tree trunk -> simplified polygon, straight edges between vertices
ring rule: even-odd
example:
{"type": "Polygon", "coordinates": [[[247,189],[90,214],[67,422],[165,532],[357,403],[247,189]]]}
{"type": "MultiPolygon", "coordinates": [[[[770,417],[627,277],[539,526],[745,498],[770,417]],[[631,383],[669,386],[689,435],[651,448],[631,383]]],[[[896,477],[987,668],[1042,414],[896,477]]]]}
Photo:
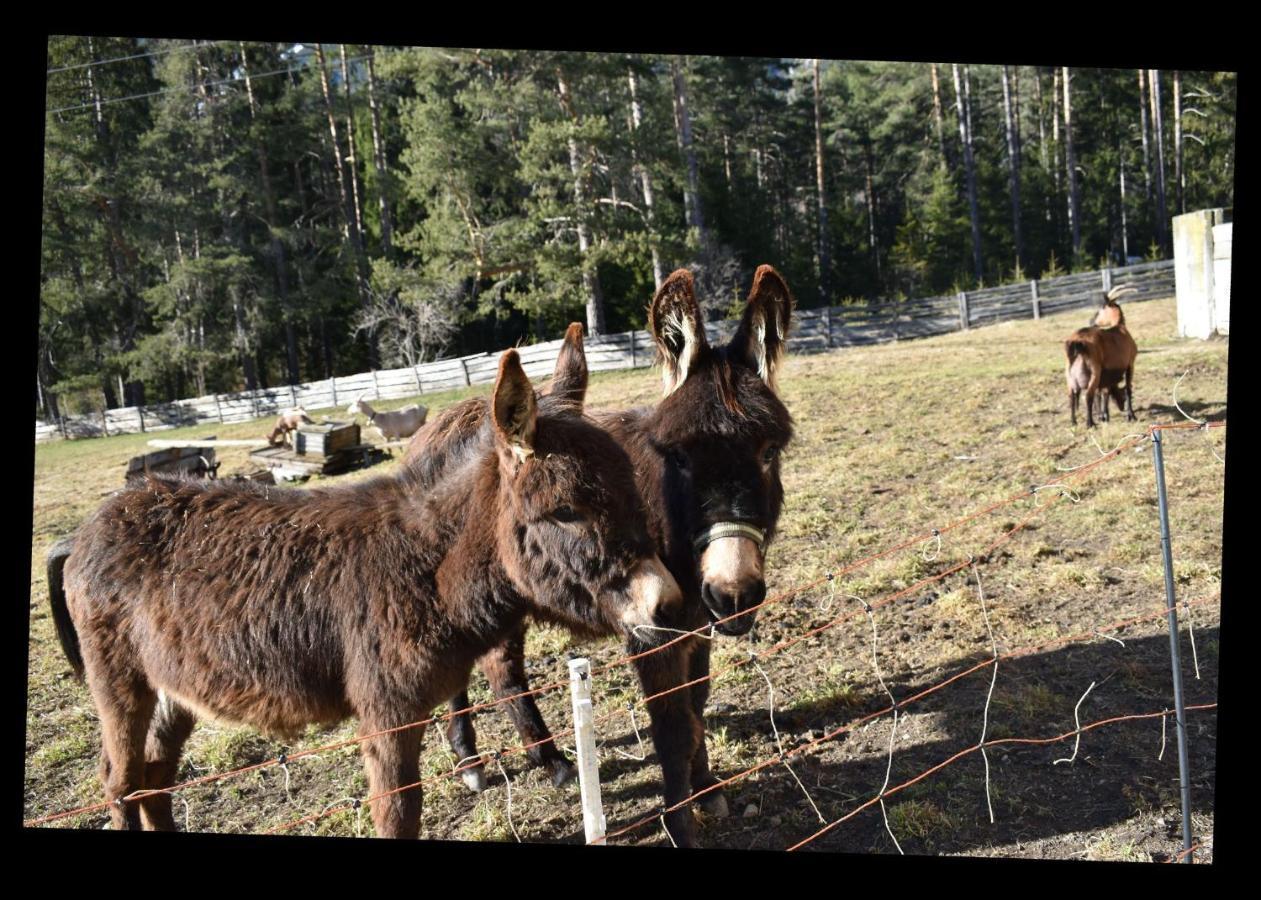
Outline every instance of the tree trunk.
{"type": "Polygon", "coordinates": [[[940,167],[944,170],[948,168],[948,162],[944,137],[943,115],[941,97],[938,67],[938,63],[931,63],[930,67],[933,98],[933,112],[935,131],[939,147],[940,167]]]}
{"type": "Polygon", "coordinates": [[[348,242],[352,242],[353,218],[346,182],[335,117],[333,109],[328,77],[322,45],[316,43],[316,54],[321,76],[321,83],[332,144],[332,156],[337,180],[343,220],[343,238],[348,242]]]}
{"type": "Polygon", "coordinates": [[[1140,100],[1141,135],[1144,166],[1145,192],[1146,201],[1150,212],[1153,197],[1152,188],[1152,166],[1149,145],[1149,120],[1148,113],[1149,105],[1147,87],[1146,70],[1138,69],[1138,77],[1140,100]]]}
{"type": "Polygon", "coordinates": [[[876,214],[876,200],[874,184],[874,164],[870,136],[864,136],[863,142],[865,170],[865,191],[867,203],[868,221],[868,233],[869,249],[873,257],[878,285],[883,285],[882,268],[876,234],[875,220],[876,214]]]}
{"type": "Polygon", "coordinates": [[[383,254],[387,261],[393,257],[392,244],[392,235],[393,227],[389,201],[389,187],[380,117],[379,107],[376,97],[376,84],[373,52],[370,46],[367,59],[368,85],[368,94],[371,117],[374,156],[378,185],[378,198],[381,221],[381,234],[383,254]]]}
{"type": "Polygon", "coordinates": [[[1127,265],[1129,260],[1127,215],[1126,206],[1126,179],[1124,151],[1124,145],[1120,135],[1120,129],[1118,129],[1118,149],[1120,196],[1120,215],[1123,259],[1122,264],[1127,265]]]}
{"type": "MultiPolygon", "coordinates": [[[[346,101],[346,121],[348,154],[347,158],[349,179],[351,187],[351,197],[354,216],[354,228],[358,235],[359,255],[363,256],[362,246],[364,233],[355,148],[355,136],[353,110],[353,103],[345,43],[340,45],[340,66],[346,101]]],[[[361,272],[361,276],[366,278],[367,272],[361,272]]]]}
{"type": "Polygon", "coordinates": [[[700,246],[705,247],[707,240],[699,188],[699,178],[697,158],[693,144],[690,115],[688,110],[685,78],[677,57],[672,57],[671,64],[672,72],[676,133],[680,149],[685,159],[687,175],[687,184],[685,190],[685,217],[688,228],[696,230],[700,246]]]}
{"type": "Polygon", "coordinates": [[[1079,197],[1078,193],[1075,151],[1072,133],[1071,114],[1071,75],[1069,67],[1063,67],[1065,143],[1066,166],[1069,191],[1069,204],[1068,209],[1072,243],[1072,251],[1074,262],[1078,260],[1081,249],[1079,197]]]}
{"type": "Polygon", "coordinates": [[[249,346],[248,333],[245,321],[244,307],[238,286],[233,285],[229,290],[232,307],[234,327],[234,344],[237,351],[245,382],[246,391],[252,391],[257,389],[257,382],[254,357],[249,346]]]}
{"type": "Polygon", "coordinates": [[[1181,96],[1181,85],[1180,70],[1175,70],[1173,74],[1173,83],[1175,166],[1176,200],[1179,213],[1185,213],[1185,190],[1183,160],[1182,117],[1181,96]]]}
{"type": "MultiPolygon", "coordinates": [[[[326,64],[321,44],[316,43],[316,51],[332,146],[332,151],[344,221],[343,236],[350,245],[356,268],[356,286],[362,308],[368,308],[370,304],[366,281],[366,266],[361,233],[358,226],[357,187],[356,200],[352,203],[342,159],[326,64]]],[[[369,333],[369,364],[374,370],[380,366],[379,348],[375,333],[369,333]]],[[[353,146],[350,157],[353,163],[353,146]]]]}
{"type": "Polygon", "coordinates": [[[1155,178],[1158,224],[1157,230],[1158,240],[1163,250],[1169,252],[1168,239],[1169,230],[1165,188],[1166,180],[1163,146],[1163,126],[1159,70],[1152,69],[1149,76],[1152,117],[1153,140],[1155,147],[1156,167],[1155,178]]]}
{"type": "MultiPolygon", "coordinates": [[[[973,250],[974,273],[978,284],[983,281],[983,269],[980,239],[979,216],[975,168],[970,123],[970,97],[961,83],[959,68],[957,64],[952,64],[952,69],[960,131],[965,163],[967,189],[970,213],[973,250]]],[[[965,67],[965,81],[967,76],[967,68],[965,67]]]]}
{"type": "MultiPolygon", "coordinates": [[[[270,175],[266,140],[259,140],[257,147],[260,169],[260,178],[267,221],[270,254],[273,264],[278,297],[281,306],[285,332],[288,383],[295,384],[300,381],[296,332],[294,324],[294,315],[289,302],[286,259],[283,243],[277,235],[278,217],[270,175]]],[[[252,121],[256,120],[256,107],[244,42],[239,42],[243,70],[252,121]]]]}
{"type": "MultiPolygon", "coordinates": [[[[581,266],[581,277],[586,298],[586,307],[588,335],[604,334],[606,330],[604,304],[598,273],[588,257],[591,244],[591,235],[587,219],[588,207],[580,152],[577,140],[572,131],[567,140],[570,166],[574,181],[573,189],[581,266]]],[[[556,73],[560,103],[575,127],[579,122],[563,72],[558,68],[556,73]]]]}
{"type": "Polygon", "coordinates": [[[816,151],[816,176],[818,215],[818,254],[820,298],[824,306],[829,305],[830,292],[829,283],[830,264],[828,254],[828,237],[821,111],[819,61],[816,57],[813,61],[813,75],[816,151]]]}
{"type": "Polygon", "coordinates": [[[631,104],[632,126],[631,154],[633,167],[638,173],[643,195],[650,238],[650,248],[655,286],[658,290],[665,279],[664,265],[661,258],[658,236],[656,232],[654,207],[655,201],[650,173],[638,158],[637,151],[638,137],[642,121],[642,107],[638,98],[638,80],[633,68],[628,68],[628,76],[631,104]]]}
{"type": "Polygon", "coordinates": [[[1023,269],[1024,259],[1020,217],[1019,137],[1014,120],[1014,112],[1009,81],[1009,71],[1007,66],[1002,66],[1002,80],[1009,169],[1013,230],[1017,269],[1023,269]]]}

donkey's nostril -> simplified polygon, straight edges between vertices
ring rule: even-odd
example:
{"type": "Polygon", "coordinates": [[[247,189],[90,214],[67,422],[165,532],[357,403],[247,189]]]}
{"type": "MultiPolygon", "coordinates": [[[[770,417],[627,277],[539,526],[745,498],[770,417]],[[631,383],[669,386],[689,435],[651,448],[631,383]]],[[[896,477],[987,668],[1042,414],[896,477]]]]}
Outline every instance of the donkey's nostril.
{"type": "Polygon", "coordinates": [[[709,582],[702,583],[702,599],[711,617],[715,622],[715,628],[719,633],[730,636],[737,636],[747,633],[755,624],[756,612],[744,612],[761,602],[765,595],[765,584],[759,581],[741,588],[734,589],[709,582]],[[746,613],[727,621],[721,621],[738,613],[746,613]]]}

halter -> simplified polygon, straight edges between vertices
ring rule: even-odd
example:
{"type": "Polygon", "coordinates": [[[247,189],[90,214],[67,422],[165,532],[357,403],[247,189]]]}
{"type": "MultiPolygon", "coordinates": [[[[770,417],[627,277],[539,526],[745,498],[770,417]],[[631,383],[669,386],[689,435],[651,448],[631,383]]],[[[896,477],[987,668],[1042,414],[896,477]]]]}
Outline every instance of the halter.
{"type": "Polygon", "coordinates": [[[703,531],[693,539],[693,546],[696,553],[700,555],[710,543],[721,538],[743,536],[752,539],[756,544],[759,550],[762,550],[765,542],[765,531],[750,524],[742,522],[718,522],[703,531]]]}

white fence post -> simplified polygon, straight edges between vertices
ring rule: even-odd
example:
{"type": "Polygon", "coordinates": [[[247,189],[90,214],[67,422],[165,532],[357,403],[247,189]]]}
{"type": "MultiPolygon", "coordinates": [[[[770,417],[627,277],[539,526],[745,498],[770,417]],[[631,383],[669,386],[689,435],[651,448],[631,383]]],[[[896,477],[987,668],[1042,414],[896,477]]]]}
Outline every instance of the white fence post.
{"type": "Polygon", "coordinates": [[[590,667],[587,658],[569,660],[571,694],[575,726],[575,737],[585,838],[588,844],[603,837],[606,831],[605,818],[602,809],[597,758],[595,748],[592,702],[590,692],[590,667]]]}

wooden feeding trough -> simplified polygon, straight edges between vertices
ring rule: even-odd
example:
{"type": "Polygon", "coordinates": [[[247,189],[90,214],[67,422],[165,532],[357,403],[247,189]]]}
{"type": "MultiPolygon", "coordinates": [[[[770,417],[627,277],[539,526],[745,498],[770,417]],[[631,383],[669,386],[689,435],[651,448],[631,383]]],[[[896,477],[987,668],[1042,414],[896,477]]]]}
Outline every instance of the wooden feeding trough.
{"type": "MultiPolygon", "coordinates": [[[[125,476],[127,482],[142,479],[149,473],[177,474],[181,473],[204,478],[214,478],[220,464],[216,460],[213,446],[194,446],[172,447],[133,457],[128,461],[125,476]]],[[[212,436],[204,439],[209,443],[216,439],[212,436]]]]}
{"type": "Polygon", "coordinates": [[[374,445],[361,443],[359,426],[354,423],[328,422],[300,426],[294,434],[294,450],[284,446],[270,446],[251,452],[251,462],[273,469],[276,479],[293,479],[317,474],[332,475],[357,467],[370,465],[384,458],[386,454],[374,445]]]}

